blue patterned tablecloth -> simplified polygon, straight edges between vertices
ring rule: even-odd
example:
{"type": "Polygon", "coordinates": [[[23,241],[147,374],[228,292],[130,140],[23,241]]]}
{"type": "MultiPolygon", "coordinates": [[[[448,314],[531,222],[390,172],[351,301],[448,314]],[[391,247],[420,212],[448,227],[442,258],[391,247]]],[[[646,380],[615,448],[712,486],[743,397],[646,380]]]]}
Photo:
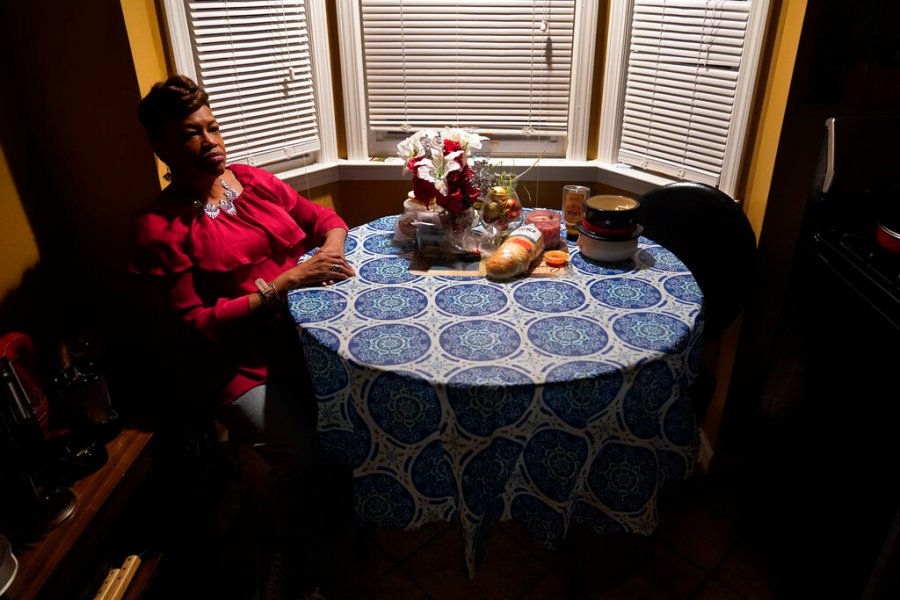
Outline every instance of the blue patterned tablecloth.
{"type": "Polygon", "coordinates": [[[347,258],[359,275],[331,287],[294,290],[288,298],[291,313],[298,326],[319,406],[318,429],[330,458],[353,466],[357,516],[363,524],[413,529],[434,520],[458,520],[462,525],[469,575],[474,575],[476,552],[496,520],[519,519],[543,545],[557,547],[572,522],[584,523],[597,532],[651,533],[657,524],[657,490],[692,473],[698,451],[697,430],[687,391],[699,365],[702,295],[689,270],[669,251],[642,237],[634,260],[601,265],[583,258],[570,241],[571,265],[561,276],[493,282],[481,277],[415,275],[409,271],[414,246],[393,241],[394,215],[351,230],[346,243],[347,258]]]}

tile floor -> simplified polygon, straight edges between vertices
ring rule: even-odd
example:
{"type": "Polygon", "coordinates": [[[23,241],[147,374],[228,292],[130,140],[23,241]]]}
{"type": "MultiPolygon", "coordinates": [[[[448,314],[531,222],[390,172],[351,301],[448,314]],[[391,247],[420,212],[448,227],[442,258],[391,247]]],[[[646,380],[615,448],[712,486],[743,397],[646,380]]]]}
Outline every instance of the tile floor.
{"type": "Polygon", "coordinates": [[[338,540],[338,565],[322,589],[328,599],[468,599],[638,599],[759,600],[776,598],[773,577],[741,516],[739,493],[729,484],[698,476],[667,492],[660,504],[660,526],[652,536],[614,535],[598,536],[582,529],[572,529],[562,549],[552,552],[536,545],[521,526],[514,522],[500,523],[491,534],[488,549],[475,579],[467,579],[462,560],[461,538],[456,525],[440,522],[412,532],[382,529],[369,532],[351,531],[338,540]]]}

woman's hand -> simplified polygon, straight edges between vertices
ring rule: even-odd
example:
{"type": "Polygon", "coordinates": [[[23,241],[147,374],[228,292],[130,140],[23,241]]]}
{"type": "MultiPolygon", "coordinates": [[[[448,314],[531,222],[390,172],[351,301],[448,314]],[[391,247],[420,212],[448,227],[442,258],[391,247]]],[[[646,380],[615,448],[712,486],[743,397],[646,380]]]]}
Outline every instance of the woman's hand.
{"type": "Polygon", "coordinates": [[[345,280],[356,273],[345,259],[342,252],[327,250],[323,248],[302,263],[284,272],[274,279],[275,287],[280,291],[321,284],[328,285],[345,280]]]}
{"type": "Polygon", "coordinates": [[[355,271],[346,260],[344,256],[344,241],[346,237],[346,229],[332,229],[326,235],[326,239],[318,251],[305,261],[281,274],[274,280],[275,286],[278,290],[287,290],[315,285],[331,285],[355,275],[355,271]]]}

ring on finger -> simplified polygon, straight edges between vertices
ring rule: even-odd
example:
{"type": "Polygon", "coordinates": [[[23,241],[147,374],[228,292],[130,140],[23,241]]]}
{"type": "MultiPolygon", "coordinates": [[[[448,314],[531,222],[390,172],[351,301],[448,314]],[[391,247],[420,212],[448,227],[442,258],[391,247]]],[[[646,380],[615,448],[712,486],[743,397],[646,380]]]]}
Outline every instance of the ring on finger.
{"type": "Polygon", "coordinates": [[[339,264],[335,264],[330,267],[330,271],[335,272],[340,272],[342,269],[340,265],[339,264]]]}

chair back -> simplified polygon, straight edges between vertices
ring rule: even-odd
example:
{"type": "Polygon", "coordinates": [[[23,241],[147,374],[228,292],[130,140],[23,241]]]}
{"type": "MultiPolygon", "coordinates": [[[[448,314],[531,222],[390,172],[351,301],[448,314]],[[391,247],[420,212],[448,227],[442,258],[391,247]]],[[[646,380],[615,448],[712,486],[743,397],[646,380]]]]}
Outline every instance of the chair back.
{"type": "Polygon", "coordinates": [[[643,235],[670,250],[690,269],[704,295],[705,305],[704,337],[708,339],[718,337],[739,315],[755,285],[757,265],[756,238],[749,221],[740,208],[726,193],[702,183],[679,182],[654,189],[640,197],[640,223],[643,227],[643,235]]]}

